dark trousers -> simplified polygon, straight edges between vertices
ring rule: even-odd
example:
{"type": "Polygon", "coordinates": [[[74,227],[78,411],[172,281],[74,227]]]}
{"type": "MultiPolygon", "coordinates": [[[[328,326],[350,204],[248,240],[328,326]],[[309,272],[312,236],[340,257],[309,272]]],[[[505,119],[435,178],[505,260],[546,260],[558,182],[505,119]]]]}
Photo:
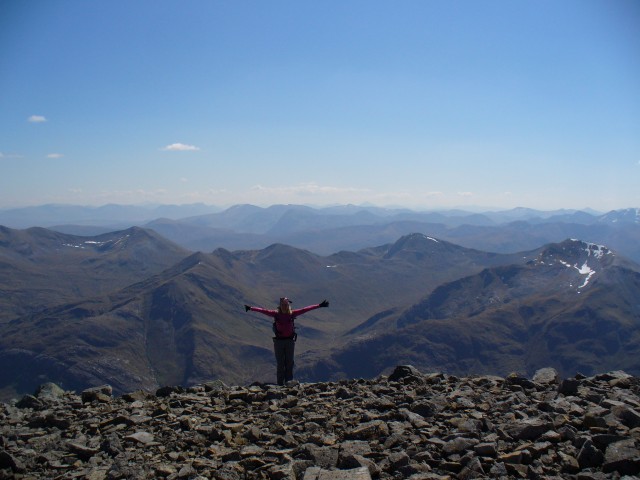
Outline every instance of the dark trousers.
{"type": "Polygon", "coordinates": [[[293,380],[294,353],[295,347],[295,341],[293,338],[285,339],[274,338],[274,349],[277,366],[277,381],[278,385],[282,385],[286,382],[293,380]]]}

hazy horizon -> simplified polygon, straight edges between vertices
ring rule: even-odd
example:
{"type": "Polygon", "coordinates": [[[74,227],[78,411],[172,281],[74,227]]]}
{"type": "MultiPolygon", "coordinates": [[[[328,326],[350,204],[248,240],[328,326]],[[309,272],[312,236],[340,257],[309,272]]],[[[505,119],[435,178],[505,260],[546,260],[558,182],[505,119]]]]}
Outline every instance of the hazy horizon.
{"type": "MultiPolygon", "coordinates": [[[[109,203],[94,205],[87,204],[53,203],[26,205],[11,207],[0,207],[0,211],[4,211],[50,207],[98,209],[112,207],[152,209],[171,207],[182,208],[194,207],[198,206],[218,211],[222,211],[239,206],[253,206],[264,209],[279,206],[301,206],[316,209],[324,209],[340,207],[375,208],[391,210],[407,210],[417,212],[445,212],[462,211],[472,213],[506,212],[518,210],[530,210],[543,213],[560,212],[566,211],[570,212],[577,211],[598,215],[607,213],[608,211],[595,209],[590,207],[578,208],[568,208],[538,209],[522,206],[504,208],[498,207],[473,205],[429,208],[419,208],[400,205],[378,205],[367,202],[357,204],[347,203],[314,204],[306,203],[271,203],[259,204],[253,203],[221,204],[210,204],[203,202],[184,203],[180,204],[147,202],[129,204],[119,203],[109,203]]],[[[639,209],[640,207],[627,207],[619,210],[639,209]]]]}
{"type": "Polygon", "coordinates": [[[208,205],[339,204],[401,205],[414,210],[530,208],[545,211],[561,209],[609,211],[640,206],[640,4],[634,1],[568,0],[564,2],[459,1],[455,2],[418,1],[236,2],[141,0],[104,2],[27,0],[0,3],[0,209],[50,204],[88,205],[177,204],[204,203],[208,205]]]}

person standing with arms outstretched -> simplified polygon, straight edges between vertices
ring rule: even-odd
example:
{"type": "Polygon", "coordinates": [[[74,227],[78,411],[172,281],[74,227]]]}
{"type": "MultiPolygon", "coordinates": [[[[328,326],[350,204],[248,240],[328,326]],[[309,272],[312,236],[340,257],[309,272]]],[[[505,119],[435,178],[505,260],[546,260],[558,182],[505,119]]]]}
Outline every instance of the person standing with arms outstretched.
{"type": "Polygon", "coordinates": [[[245,311],[252,311],[272,317],[274,320],[273,324],[274,338],[274,351],[277,364],[277,381],[278,385],[283,385],[293,379],[294,353],[297,336],[294,322],[295,318],[309,311],[329,306],[329,302],[325,300],[318,304],[305,307],[300,309],[292,310],[291,305],[292,302],[286,297],[281,297],[278,308],[274,310],[267,309],[260,307],[245,305],[245,311]]]}

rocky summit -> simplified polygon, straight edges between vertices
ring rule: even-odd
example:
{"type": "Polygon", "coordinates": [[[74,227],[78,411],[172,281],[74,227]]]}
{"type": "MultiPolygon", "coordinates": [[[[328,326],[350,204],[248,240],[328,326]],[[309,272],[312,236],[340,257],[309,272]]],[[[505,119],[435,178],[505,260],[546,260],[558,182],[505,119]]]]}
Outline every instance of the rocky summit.
{"type": "Polygon", "coordinates": [[[0,404],[0,478],[103,479],[294,479],[313,480],[524,478],[543,479],[570,478],[584,480],[635,478],[640,474],[640,378],[617,372],[560,379],[555,369],[541,369],[531,379],[520,375],[457,377],[439,373],[423,373],[410,366],[398,366],[390,376],[328,383],[292,383],[283,387],[272,385],[228,386],[216,381],[188,388],[164,386],[153,394],[139,391],[113,398],[109,385],[79,392],[66,392],[53,384],[46,384],[14,404],[0,404]]]}

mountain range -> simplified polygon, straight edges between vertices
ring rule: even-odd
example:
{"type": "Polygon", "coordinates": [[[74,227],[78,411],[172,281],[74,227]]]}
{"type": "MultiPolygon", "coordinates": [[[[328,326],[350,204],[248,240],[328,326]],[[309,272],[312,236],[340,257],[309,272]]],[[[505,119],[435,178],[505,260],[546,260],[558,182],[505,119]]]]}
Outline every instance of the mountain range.
{"type": "Polygon", "coordinates": [[[617,369],[640,373],[640,272],[638,265],[619,257],[605,247],[574,240],[568,240],[558,244],[551,244],[524,255],[525,263],[497,266],[439,286],[409,309],[381,318],[374,318],[354,331],[358,336],[348,344],[334,349],[331,355],[305,366],[304,375],[311,377],[369,377],[386,368],[402,352],[404,361],[423,368],[459,374],[490,372],[495,374],[530,373],[550,363],[565,375],[586,374],[617,369]],[[384,329],[376,324],[385,322],[384,329]]]}
{"type": "MultiPolygon", "coordinates": [[[[565,374],[623,368],[634,375],[639,373],[640,266],[608,247],[581,240],[566,240],[511,253],[497,253],[461,246],[434,234],[413,233],[396,237],[392,242],[324,255],[283,242],[256,249],[216,248],[209,253],[191,251],[149,229],[136,227],[94,236],[81,236],[40,228],[17,230],[5,227],[0,230],[0,289],[4,292],[0,322],[0,394],[5,398],[29,391],[47,380],[73,390],[109,382],[117,393],[218,379],[236,384],[273,380],[274,368],[269,318],[244,311],[244,303],[274,308],[280,295],[293,298],[295,308],[329,299],[332,307],[308,313],[298,319],[297,377],[307,381],[376,375],[397,364],[412,363],[423,369],[436,369],[453,373],[468,372],[499,373],[518,371],[529,374],[540,366],[553,366],[565,374]]],[[[200,228],[211,228],[211,215],[226,218],[227,228],[256,230],[245,235],[264,235],[260,231],[284,232],[293,225],[336,224],[337,218],[322,219],[306,208],[273,208],[266,217],[262,209],[239,207],[244,216],[228,210],[189,220],[200,228]]],[[[342,218],[368,215],[354,210],[342,218]]],[[[394,228],[372,224],[352,228],[394,228]]]]}
{"type": "Polygon", "coordinates": [[[342,250],[355,251],[372,246],[393,242],[403,235],[422,233],[463,246],[491,252],[510,253],[534,249],[547,243],[557,243],[569,238],[577,238],[590,242],[605,245],[640,263],[640,209],[634,208],[601,213],[591,210],[566,210],[544,211],[522,208],[500,211],[486,211],[476,212],[460,210],[432,211],[417,211],[406,209],[348,205],[313,207],[298,205],[274,205],[266,208],[252,205],[236,205],[225,209],[198,204],[188,205],[140,206],[107,205],[100,207],[88,207],[57,205],[0,210],[0,224],[11,228],[44,227],[64,233],[90,236],[136,226],[152,229],[167,239],[191,251],[209,252],[221,247],[229,250],[262,249],[274,243],[282,243],[323,255],[329,255],[342,250]]]}

